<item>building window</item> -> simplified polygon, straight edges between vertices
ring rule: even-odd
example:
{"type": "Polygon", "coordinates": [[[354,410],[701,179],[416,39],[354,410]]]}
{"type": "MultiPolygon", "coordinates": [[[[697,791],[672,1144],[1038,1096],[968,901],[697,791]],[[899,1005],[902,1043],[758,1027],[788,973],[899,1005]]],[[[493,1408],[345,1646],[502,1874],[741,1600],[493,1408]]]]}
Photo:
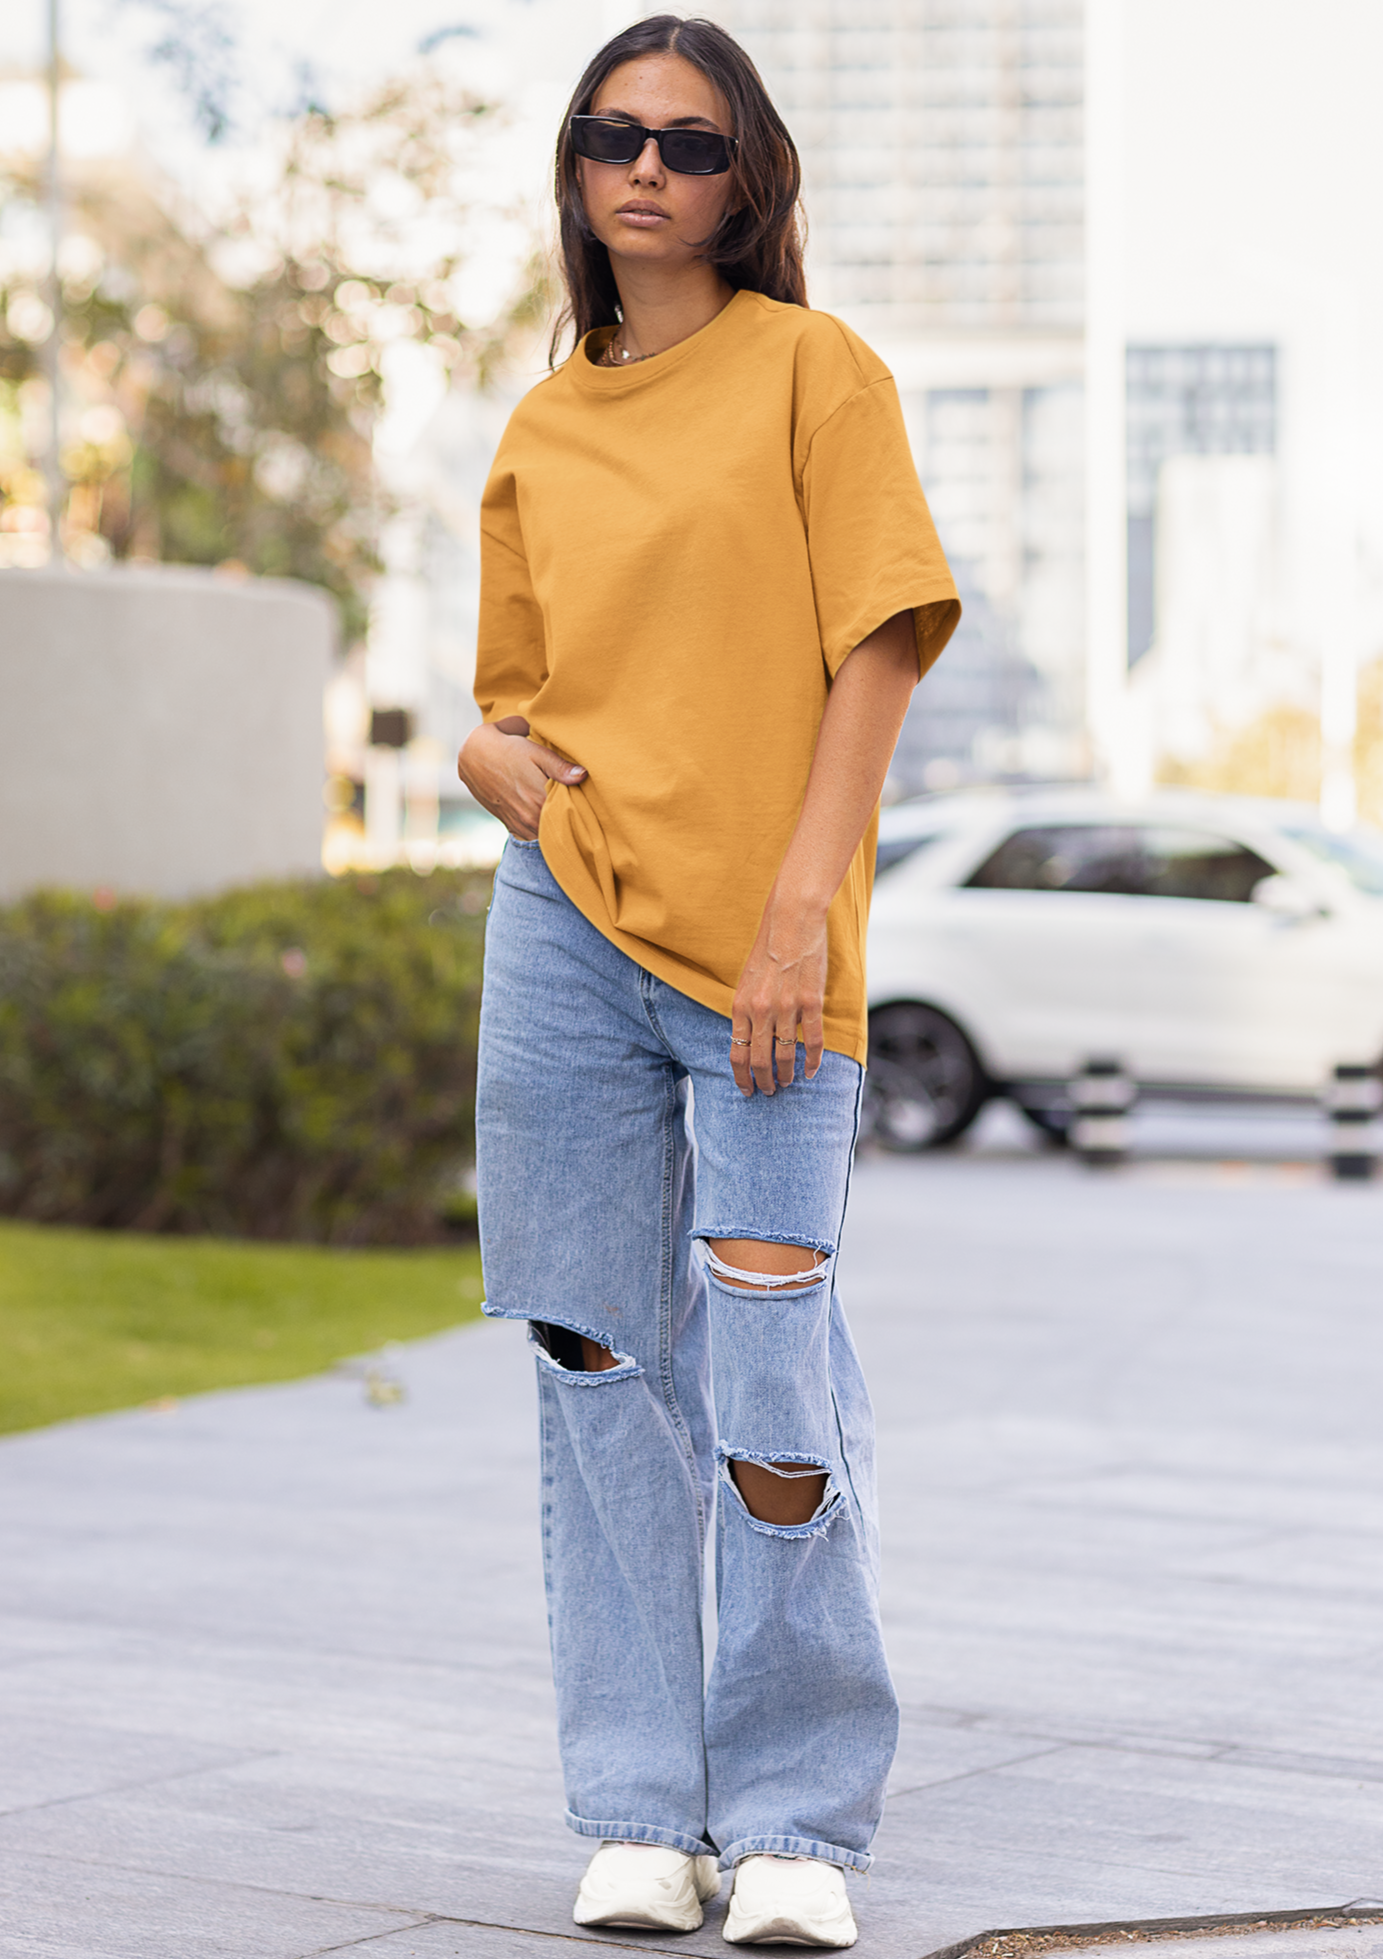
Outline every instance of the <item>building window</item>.
{"type": "Polygon", "coordinates": [[[1154,638],[1155,514],[1159,474],[1166,459],[1178,455],[1275,454],[1277,425],[1277,349],[1271,344],[1243,345],[1129,346],[1126,357],[1128,560],[1128,636],[1130,664],[1148,651],[1154,638]]]}

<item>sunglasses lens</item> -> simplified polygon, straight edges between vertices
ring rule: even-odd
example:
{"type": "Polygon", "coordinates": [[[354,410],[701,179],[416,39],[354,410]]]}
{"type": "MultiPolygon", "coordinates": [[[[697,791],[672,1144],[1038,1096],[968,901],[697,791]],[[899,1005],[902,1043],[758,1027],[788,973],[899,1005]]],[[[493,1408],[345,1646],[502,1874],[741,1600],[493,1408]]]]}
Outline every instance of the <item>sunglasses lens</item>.
{"type": "MultiPolygon", "coordinates": [[[[573,146],[579,154],[591,160],[615,164],[628,164],[639,156],[650,131],[622,121],[588,116],[573,117],[570,124],[573,146]]],[[[730,168],[730,147],[726,138],[718,133],[689,130],[664,130],[656,133],[664,165],[679,174],[722,174],[730,168]]]]}
{"type": "Polygon", "coordinates": [[[721,134],[688,130],[669,130],[662,133],[659,145],[668,169],[685,174],[721,174],[729,168],[729,155],[727,141],[721,134]]]}
{"type": "Polygon", "coordinates": [[[590,159],[610,163],[629,163],[638,156],[644,140],[643,131],[626,123],[591,117],[572,118],[572,141],[578,153],[590,159]]]}

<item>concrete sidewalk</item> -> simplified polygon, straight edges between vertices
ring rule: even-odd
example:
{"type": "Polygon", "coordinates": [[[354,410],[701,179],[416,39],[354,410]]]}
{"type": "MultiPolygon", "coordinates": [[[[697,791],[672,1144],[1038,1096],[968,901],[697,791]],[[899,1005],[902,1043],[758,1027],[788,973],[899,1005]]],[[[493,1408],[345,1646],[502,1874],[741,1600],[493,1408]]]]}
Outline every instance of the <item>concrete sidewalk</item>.
{"type": "MultiPolygon", "coordinates": [[[[971,1156],[867,1163],[857,1176],[844,1283],[881,1415],[888,1629],[905,1710],[904,1737],[874,1875],[854,1885],[862,1959],[921,1959],[991,1928],[1305,1910],[1383,1894],[1383,1189],[1325,1186],[1303,1169],[1150,1166],[1102,1179],[1063,1159],[971,1156]]],[[[388,1959],[539,1959],[600,1945],[723,1954],[718,1910],[688,1939],[576,1932],[572,1890],[589,1848],[562,1829],[538,1557],[530,1366],[516,1328],[486,1324],[405,1350],[406,1404],[376,1410],[349,1376],[219,1396],[10,1439],[0,1445],[0,1947],[5,1959],[297,1959],[350,1947],[388,1959]]],[[[1383,1953],[1378,1927],[1265,1936],[1279,1957],[1383,1953]]],[[[1225,1959],[1249,1942],[1213,1940],[1225,1959]]]]}

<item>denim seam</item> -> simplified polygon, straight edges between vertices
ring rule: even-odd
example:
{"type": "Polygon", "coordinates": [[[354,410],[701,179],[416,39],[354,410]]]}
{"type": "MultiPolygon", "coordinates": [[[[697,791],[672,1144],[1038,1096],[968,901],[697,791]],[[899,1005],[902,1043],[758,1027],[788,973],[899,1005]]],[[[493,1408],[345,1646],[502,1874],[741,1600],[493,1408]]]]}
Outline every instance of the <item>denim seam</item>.
{"type": "Polygon", "coordinates": [[[720,1852],[720,1868],[725,1871],[747,1856],[761,1854],[797,1855],[835,1864],[861,1873],[869,1871],[874,1861],[871,1852],[851,1850],[819,1840],[796,1836],[759,1834],[738,1839],[720,1852]]]}
{"type": "Polygon", "coordinates": [[[645,969],[640,967],[638,986],[639,1000],[644,1016],[652,1031],[658,1038],[667,1053],[671,1055],[671,1045],[661,1024],[651,996],[651,987],[654,976],[645,969]]]}
{"type": "MultiPolygon", "coordinates": [[[[833,1384],[830,1388],[832,1409],[836,1425],[839,1455],[843,1478],[848,1487],[855,1514],[862,1528],[866,1527],[864,1512],[855,1483],[845,1441],[840,1411],[835,1389],[833,1384]]],[[[861,1069],[856,1089],[854,1126],[847,1163],[844,1199],[839,1230],[843,1233],[855,1163],[861,1115],[864,1074],[861,1069]]],[[[832,1295],[834,1300],[834,1273],[832,1279],[832,1295]]]]}
{"type": "Polygon", "coordinates": [[[551,1494],[554,1478],[552,1469],[549,1425],[554,1417],[544,1404],[545,1397],[539,1391],[540,1414],[539,1428],[540,1450],[541,1520],[541,1538],[546,1615],[550,1644],[553,1630],[553,1619],[551,1602],[553,1589],[553,1507],[551,1494]]]}
{"type": "MultiPolygon", "coordinates": [[[[665,1084],[663,1120],[663,1169],[661,1201],[659,1324],[659,1377],[664,1402],[688,1466],[695,1498],[699,1541],[704,1554],[708,1526],[693,1438],[677,1399],[672,1361],[672,1321],[675,1256],[673,1225],[673,1189],[675,1172],[678,1107],[675,1080],[669,1075],[665,1084]]],[[[672,1046],[661,1026],[651,996],[652,976],[640,969],[639,995],[645,1018],[671,1060],[672,1046]]]]}
{"type": "Polygon", "coordinates": [[[689,1834],[663,1826],[638,1824],[626,1821],[597,1821],[583,1818],[569,1808],[564,1813],[564,1820],[568,1828],[577,1834],[619,1842],[647,1843],[678,1850],[688,1855],[718,1855],[715,1847],[704,1838],[697,1839],[689,1834]]]}

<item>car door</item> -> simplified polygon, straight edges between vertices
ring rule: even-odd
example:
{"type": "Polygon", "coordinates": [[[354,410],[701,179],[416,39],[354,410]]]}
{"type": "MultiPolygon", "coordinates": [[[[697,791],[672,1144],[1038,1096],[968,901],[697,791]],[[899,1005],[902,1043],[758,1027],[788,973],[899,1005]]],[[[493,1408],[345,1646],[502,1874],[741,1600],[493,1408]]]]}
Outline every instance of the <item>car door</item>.
{"type": "Polygon", "coordinates": [[[1067,1079],[1093,1056],[1114,1056],[1135,1067],[1145,1045],[1144,1027],[1149,1001],[1141,970],[1141,942],[1146,930],[1144,869],[1136,824],[1059,821],[1015,827],[952,892],[946,919],[947,937],[969,968],[968,986],[986,1023],[994,1070],[1011,1079],[1067,1079]]]}
{"type": "Polygon", "coordinates": [[[1332,1053],[1332,1042],[1349,1044],[1346,992],[1355,960],[1350,947],[1350,920],[1328,904],[1283,913],[1255,901],[1255,891],[1279,870],[1260,851],[1229,835],[1191,825],[1149,825],[1142,832],[1148,929],[1144,943],[1144,982],[1151,1000],[1145,1023],[1145,1079],[1261,1090],[1314,1091],[1335,1061],[1373,1058],[1352,1053],[1332,1053]]]}

